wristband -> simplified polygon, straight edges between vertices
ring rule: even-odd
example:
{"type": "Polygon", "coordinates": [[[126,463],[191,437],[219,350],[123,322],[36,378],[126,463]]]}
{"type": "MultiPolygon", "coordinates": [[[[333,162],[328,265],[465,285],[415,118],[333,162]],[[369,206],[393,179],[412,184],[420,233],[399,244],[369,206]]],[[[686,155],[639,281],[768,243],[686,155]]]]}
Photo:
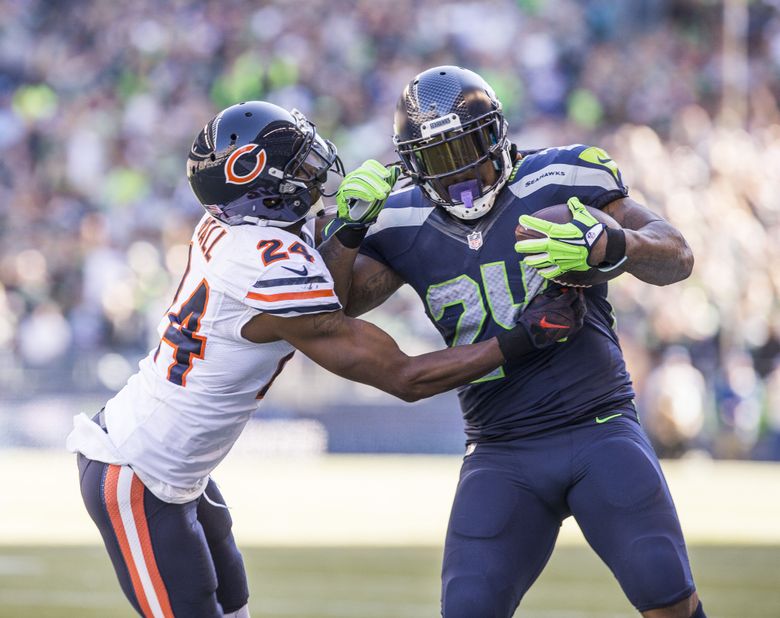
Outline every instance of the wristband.
{"type": "Polygon", "coordinates": [[[625,262],[627,258],[626,253],[626,246],[625,233],[622,228],[613,228],[607,227],[606,232],[607,240],[605,252],[605,258],[603,262],[596,267],[603,272],[608,272],[617,268],[625,262]]]}
{"type": "Polygon", "coordinates": [[[344,225],[336,231],[334,235],[345,248],[352,249],[358,248],[362,242],[368,230],[368,226],[358,226],[344,225]]]}
{"type": "Polygon", "coordinates": [[[535,348],[530,336],[523,324],[518,324],[510,330],[499,333],[496,337],[499,347],[506,361],[511,362],[519,361],[535,348]]]}
{"type": "Polygon", "coordinates": [[[327,240],[332,236],[337,237],[339,241],[345,248],[352,249],[359,247],[368,230],[368,225],[349,223],[337,217],[328,222],[323,231],[323,242],[327,240]]]}

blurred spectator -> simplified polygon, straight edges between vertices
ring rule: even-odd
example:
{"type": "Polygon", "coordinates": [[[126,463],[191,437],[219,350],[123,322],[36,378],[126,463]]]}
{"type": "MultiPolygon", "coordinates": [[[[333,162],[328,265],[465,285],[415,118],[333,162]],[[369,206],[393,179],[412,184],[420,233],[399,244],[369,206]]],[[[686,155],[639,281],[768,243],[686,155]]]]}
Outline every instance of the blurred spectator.
{"type": "Polygon", "coordinates": [[[714,450],[716,455],[731,458],[738,458],[747,456],[756,444],[759,434],[763,393],[762,384],[754,368],[751,356],[742,350],[731,350],[726,354],[723,367],[715,382],[715,395],[718,425],[714,450]]]}
{"type": "MultiPolygon", "coordinates": [[[[761,429],[744,410],[752,396],[737,402],[728,393],[745,385],[730,374],[747,375],[747,358],[756,356],[755,393],[777,352],[780,329],[780,79],[780,13],[774,0],[738,3],[745,15],[745,32],[724,29],[723,4],[653,0],[619,4],[596,0],[490,0],[483,2],[388,0],[312,0],[300,6],[280,1],[217,0],[119,3],[0,0],[0,142],[6,154],[0,161],[0,379],[7,401],[45,391],[68,394],[112,387],[122,372],[97,370],[118,365],[117,354],[131,364],[154,342],[155,328],[186,258],[187,232],[201,213],[184,178],[183,161],[196,129],[217,110],[241,99],[260,98],[302,109],[338,147],[349,168],[370,156],[392,162],[391,121],[396,98],[411,75],[436,64],[459,64],[483,73],[502,99],[513,136],[523,149],[587,141],[605,147],[619,164],[635,198],[669,218],[687,237],[697,258],[693,277],[670,290],[654,288],[627,277],[616,280],[611,293],[626,347],[652,355],[677,344],[687,347],[712,399],[718,386],[719,414],[736,442],[718,453],[748,457],[761,429]],[[735,362],[731,350],[743,352],[742,369],[718,370],[735,362]]],[[[440,345],[413,299],[399,298],[410,343],[440,345]]],[[[770,399],[767,419],[778,415],[776,399],[770,399]]],[[[344,385],[333,381],[334,398],[344,385]]]]}
{"type": "Polygon", "coordinates": [[[775,365],[773,370],[769,374],[766,379],[766,429],[762,455],[768,459],[780,461],[780,354],[775,359],[775,365]]]}
{"type": "Polygon", "coordinates": [[[702,373],[691,364],[690,354],[686,348],[679,346],[673,346],[664,352],[661,362],[648,376],[642,396],[642,422],[652,439],[660,457],[679,457],[696,444],[704,423],[706,396],[706,384],[702,373]]]}

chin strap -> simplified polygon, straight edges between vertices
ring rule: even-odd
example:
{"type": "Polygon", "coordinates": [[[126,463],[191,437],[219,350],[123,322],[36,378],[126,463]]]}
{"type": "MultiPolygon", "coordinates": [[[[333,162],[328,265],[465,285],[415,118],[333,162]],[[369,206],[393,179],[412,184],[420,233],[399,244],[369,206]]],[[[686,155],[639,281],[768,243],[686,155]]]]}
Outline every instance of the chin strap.
{"type": "Polygon", "coordinates": [[[304,220],[318,216],[324,212],[325,206],[322,198],[320,198],[312,204],[307,212],[298,219],[294,221],[286,221],[269,219],[265,217],[258,217],[247,215],[242,218],[244,223],[263,227],[269,227],[284,228],[292,226],[304,220]]]}
{"type": "Polygon", "coordinates": [[[304,216],[294,221],[288,221],[272,220],[260,217],[245,216],[243,219],[244,223],[255,225],[260,227],[264,227],[287,228],[299,223],[304,220],[305,220],[308,215],[304,215],[304,216]]]}

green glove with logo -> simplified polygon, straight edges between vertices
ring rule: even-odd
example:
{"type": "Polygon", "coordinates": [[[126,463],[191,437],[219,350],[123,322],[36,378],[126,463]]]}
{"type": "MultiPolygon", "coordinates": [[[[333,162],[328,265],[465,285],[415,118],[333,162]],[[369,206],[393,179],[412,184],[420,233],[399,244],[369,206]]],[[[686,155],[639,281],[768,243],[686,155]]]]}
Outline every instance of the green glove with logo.
{"type": "Polygon", "coordinates": [[[572,221],[563,224],[556,223],[528,215],[521,215],[518,222],[526,228],[543,234],[544,238],[522,240],[515,243],[515,251],[527,255],[522,262],[536,269],[543,278],[550,279],[570,271],[587,271],[593,267],[589,262],[592,249],[607,227],[591,215],[577,197],[573,197],[568,200],[567,205],[572,215],[572,221]]]}
{"type": "Polygon", "coordinates": [[[400,173],[400,167],[396,165],[386,167],[375,160],[367,160],[359,167],[346,175],[342,181],[336,194],[337,208],[337,216],[325,228],[323,234],[325,240],[335,235],[346,248],[355,249],[360,245],[367,232],[369,226],[376,221],[400,173]]]}
{"type": "Polygon", "coordinates": [[[375,222],[387,199],[400,173],[400,169],[397,165],[386,167],[377,161],[369,159],[356,169],[346,175],[340,185],[336,195],[338,219],[346,225],[353,226],[368,226],[375,222]]]}

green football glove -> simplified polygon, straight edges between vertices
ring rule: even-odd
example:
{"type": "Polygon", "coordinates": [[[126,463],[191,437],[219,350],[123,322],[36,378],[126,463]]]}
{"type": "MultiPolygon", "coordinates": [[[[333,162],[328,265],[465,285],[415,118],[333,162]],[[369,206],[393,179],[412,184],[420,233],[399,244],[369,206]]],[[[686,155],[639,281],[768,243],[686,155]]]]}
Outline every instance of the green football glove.
{"type": "Polygon", "coordinates": [[[572,214],[572,221],[564,224],[555,223],[528,215],[520,215],[519,222],[522,226],[544,234],[546,238],[524,240],[517,242],[514,249],[519,253],[526,254],[523,263],[536,269],[543,278],[550,279],[570,271],[586,271],[590,269],[589,259],[592,248],[607,228],[591,215],[577,197],[573,197],[568,200],[567,204],[572,214]]]}
{"type": "Polygon", "coordinates": [[[336,195],[338,219],[345,225],[352,226],[366,227],[375,222],[387,199],[400,173],[399,166],[386,167],[377,161],[369,159],[360,166],[346,175],[340,185],[336,195]]]}

